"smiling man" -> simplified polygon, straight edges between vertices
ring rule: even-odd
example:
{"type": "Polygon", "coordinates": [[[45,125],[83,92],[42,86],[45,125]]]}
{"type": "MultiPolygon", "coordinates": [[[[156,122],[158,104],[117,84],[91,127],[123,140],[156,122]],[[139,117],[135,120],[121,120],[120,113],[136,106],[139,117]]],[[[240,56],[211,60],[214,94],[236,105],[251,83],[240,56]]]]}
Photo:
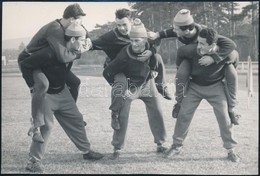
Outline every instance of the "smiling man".
{"type": "MultiPolygon", "coordinates": [[[[214,29],[206,28],[200,31],[198,38],[198,44],[192,44],[181,47],[178,51],[177,57],[182,59],[186,59],[190,64],[192,68],[191,75],[192,78],[189,85],[186,95],[183,99],[177,120],[175,126],[173,137],[173,143],[170,149],[166,152],[165,156],[168,157],[174,154],[178,154],[181,150],[185,139],[188,133],[191,122],[195,112],[203,98],[212,106],[219,126],[220,131],[220,135],[222,139],[223,143],[223,147],[227,150],[228,154],[228,159],[233,162],[237,162],[241,159],[235,154],[234,149],[237,143],[233,138],[231,129],[232,125],[229,119],[227,99],[224,88],[224,85],[222,81],[224,77],[224,73],[226,64],[224,60],[218,63],[212,64],[208,66],[201,65],[199,62],[200,58],[204,56],[203,55],[215,52],[218,48],[216,44],[217,40],[217,33],[214,29]]],[[[235,50],[227,56],[232,60],[237,59],[238,55],[237,51],[235,50]]]]}
{"type": "MultiPolygon", "coordinates": [[[[92,50],[102,50],[107,54],[106,61],[103,67],[106,67],[110,62],[114,60],[120,51],[126,46],[130,44],[130,40],[129,35],[131,28],[132,19],[131,15],[131,11],[123,8],[124,9],[118,9],[115,13],[115,18],[116,28],[102,35],[96,39],[92,40],[93,46],[92,50]]],[[[137,59],[141,61],[145,61],[152,56],[156,60],[158,64],[153,64],[153,69],[159,73],[155,79],[156,85],[158,90],[160,94],[162,94],[165,99],[171,100],[172,96],[166,85],[165,76],[166,75],[165,71],[165,67],[163,61],[161,57],[157,52],[159,44],[158,40],[154,41],[149,40],[149,48],[148,48],[138,55],[137,59]],[[154,66],[157,65],[157,67],[154,66]]],[[[119,96],[112,96],[111,105],[109,109],[112,110],[112,115],[111,125],[113,129],[119,129],[120,127],[118,120],[118,116],[121,106],[123,99],[119,96]]],[[[125,75],[119,72],[115,77],[115,82],[112,88],[112,94],[118,91],[113,88],[120,89],[125,89],[127,84],[125,75]]]]}
{"type": "Polygon", "coordinates": [[[127,91],[130,96],[126,98],[119,113],[119,117],[120,129],[114,131],[112,143],[114,150],[113,154],[112,159],[117,159],[119,156],[119,152],[123,147],[125,140],[128,122],[130,107],[132,101],[136,99],[140,99],[145,103],[146,109],[148,116],[149,123],[152,133],[154,137],[154,141],[157,145],[157,152],[160,153],[164,152],[167,149],[161,145],[165,142],[166,134],[163,119],[163,115],[161,107],[159,100],[158,93],[154,80],[151,76],[151,70],[149,64],[150,58],[145,62],[138,60],[138,55],[146,50],[150,47],[147,41],[147,33],[145,28],[142,22],[138,19],[136,19],[132,27],[129,35],[131,43],[123,48],[117,56],[103,71],[103,75],[107,81],[110,85],[114,85],[115,77],[118,73],[122,73],[128,78],[129,78],[127,91]]]}

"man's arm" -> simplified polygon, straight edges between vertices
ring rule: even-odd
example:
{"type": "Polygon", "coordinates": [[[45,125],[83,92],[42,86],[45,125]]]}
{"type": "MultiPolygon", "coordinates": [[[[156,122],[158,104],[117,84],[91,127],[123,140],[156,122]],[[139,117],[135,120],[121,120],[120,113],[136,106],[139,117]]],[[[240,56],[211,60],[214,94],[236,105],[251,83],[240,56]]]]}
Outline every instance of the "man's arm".
{"type": "Polygon", "coordinates": [[[161,31],[157,32],[153,33],[155,32],[148,32],[148,34],[149,38],[153,40],[158,39],[169,38],[173,37],[177,37],[177,32],[176,34],[173,30],[173,28],[168,28],[170,29],[165,29],[161,31]]]}
{"type": "Polygon", "coordinates": [[[57,57],[58,61],[62,63],[66,63],[74,61],[75,59],[79,59],[81,55],[81,51],[71,50],[67,49],[66,46],[65,35],[63,29],[62,30],[61,26],[55,25],[57,26],[52,25],[48,31],[48,33],[47,40],[50,46],[54,51],[57,57]]]}
{"type": "Polygon", "coordinates": [[[217,52],[211,55],[211,56],[214,60],[217,64],[218,63],[223,60],[227,58],[227,57],[236,47],[236,46],[235,42],[228,38],[221,35],[218,35],[217,45],[219,48],[217,52]]]}
{"type": "Polygon", "coordinates": [[[103,50],[114,49],[110,47],[114,46],[113,45],[114,40],[115,42],[116,37],[113,31],[110,31],[106,33],[97,38],[98,39],[92,40],[92,44],[93,44],[92,50],[103,50]]]}

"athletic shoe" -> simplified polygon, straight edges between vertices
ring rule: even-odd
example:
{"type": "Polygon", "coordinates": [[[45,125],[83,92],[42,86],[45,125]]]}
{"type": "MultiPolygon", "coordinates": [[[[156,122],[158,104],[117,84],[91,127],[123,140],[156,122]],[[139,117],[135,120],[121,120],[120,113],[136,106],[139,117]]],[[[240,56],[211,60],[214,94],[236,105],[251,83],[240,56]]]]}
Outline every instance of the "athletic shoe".
{"type": "Polygon", "coordinates": [[[35,162],[29,161],[26,166],[25,168],[27,171],[34,172],[38,172],[42,173],[43,171],[43,169],[41,163],[39,161],[35,162]]]}
{"type": "Polygon", "coordinates": [[[239,125],[239,120],[241,117],[241,115],[236,113],[237,112],[231,111],[233,112],[228,112],[229,114],[230,119],[232,124],[237,125],[239,125]]]}
{"type": "Polygon", "coordinates": [[[179,110],[180,112],[181,105],[178,103],[176,103],[173,107],[172,113],[172,117],[175,118],[179,117],[178,116],[179,110]]]}
{"type": "Polygon", "coordinates": [[[118,113],[112,112],[111,125],[111,127],[115,130],[119,130],[120,128],[119,117],[118,113]]]}
{"type": "Polygon", "coordinates": [[[42,136],[40,131],[36,129],[35,131],[34,129],[33,138],[32,136],[33,141],[41,143],[45,142],[44,141],[44,140],[42,136]]]}
{"type": "Polygon", "coordinates": [[[91,150],[87,153],[85,154],[83,154],[83,158],[86,160],[98,160],[103,158],[105,156],[103,154],[96,152],[95,152],[91,150]]]}
{"type": "Polygon", "coordinates": [[[160,153],[164,153],[167,149],[167,148],[161,145],[157,145],[157,151],[155,152],[160,153]]]}
{"type": "Polygon", "coordinates": [[[229,160],[233,162],[239,162],[240,161],[240,157],[232,151],[228,153],[228,158],[227,156],[228,160],[229,160]]]}
{"type": "Polygon", "coordinates": [[[166,151],[165,152],[164,157],[167,158],[172,157],[170,156],[176,155],[180,153],[182,149],[182,145],[172,144],[172,146],[166,151]]]}
{"type": "Polygon", "coordinates": [[[118,160],[119,159],[120,151],[118,150],[114,150],[114,151],[110,158],[112,160],[118,160]]]}

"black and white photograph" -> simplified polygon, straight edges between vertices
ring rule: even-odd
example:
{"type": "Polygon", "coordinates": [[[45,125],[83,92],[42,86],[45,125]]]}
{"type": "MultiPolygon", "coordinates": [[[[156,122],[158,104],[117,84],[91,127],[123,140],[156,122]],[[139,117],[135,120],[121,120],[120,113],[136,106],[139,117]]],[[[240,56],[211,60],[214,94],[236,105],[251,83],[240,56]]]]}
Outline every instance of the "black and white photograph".
{"type": "Polygon", "coordinates": [[[1,174],[120,174],[209,175],[259,175],[259,24],[259,1],[171,1],[167,2],[151,1],[56,1],[2,1],[2,24],[1,125],[1,174]]]}

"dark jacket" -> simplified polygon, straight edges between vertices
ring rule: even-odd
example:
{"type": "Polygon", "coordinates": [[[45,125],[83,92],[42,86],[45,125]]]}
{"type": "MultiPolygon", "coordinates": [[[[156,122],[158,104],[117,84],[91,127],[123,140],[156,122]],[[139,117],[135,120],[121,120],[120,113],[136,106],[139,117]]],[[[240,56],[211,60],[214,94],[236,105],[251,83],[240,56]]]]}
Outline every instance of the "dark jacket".
{"type": "Polygon", "coordinates": [[[22,61],[21,60],[20,66],[23,77],[29,87],[33,87],[34,83],[32,73],[33,75],[33,70],[38,69],[40,68],[47,78],[49,82],[49,88],[47,92],[47,93],[54,94],[59,93],[64,88],[66,81],[68,72],[70,71],[72,64],[72,62],[66,64],[64,63],[60,63],[56,57],[55,53],[54,52],[50,47],[46,47],[36,52],[22,61]]]}
{"type": "MultiPolygon", "coordinates": [[[[97,39],[93,40],[92,41],[93,46],[92,50],[103,50],[110,59],[111,61],[115,59],[118,54],[122,49],[123,48],[129,44],[130,44],[130,40],[129,36],[125,35],[123,35],[119,32],[117,28],[114,29],[104,34],[97,39]]],[[[147,48],[152,51],[153,55],[158,52],[160,43],[160,40],[149,40],[148,38],[149,45],[150,43],[150,48],[147,48]]],[[[151,63],[150,65],[152,69],[155,69],[156,65],[158,65],[158,62],[154,59],[156,58],[151,58],[151,63]]]]}
{"type": "MultiPolygon", "coordinates": [[[[150,71],[149,60],[146,62],[142,62],[137,60],[137,55],[132,52],[132,49],[130,44],[123,48],[114,60],[104,69],[103,74],[103,75],[109,84],[112,85],[114,82],[114,76],[118,73],[124,73],[127,78],[129,78],[129,84],[139,87],[145,83],[150,77],[150,71]]],[[[149,46],[148,42],[147,44],[147,48],[149,46]]]]}
{"type": "MultiPolygon", "coordinates": [[[[224,67],[226,63],[225,59],[221,61],[220,62],[211,64],[212,65],[206,66],[200,65],[198,61],[198,60],[203,56],[198,53],[197,48],[197,44],[189,44],[191,45],[187,45],[180,47],[177,53],[177,58],[181,60],[185,59],[189,61],[191,64],[191,81],[199,85],[203,86],[207,86],[215,83],[222,80],[224,76],[224,67]]],[[[238,57],[238,55],[233,54],[234,52],[238,53],[234,50],[226,57],[238,57]]],[[[237,60],[234,58],[229,58],[232,60],[237,60]]]]}
{"type": "MultiPolygon", "coordinates": [[[[217,63],[225,59],[228,55],[232,51],[236,48],[236,44],[230,39],[221,35],[218,35],[217,45],[221,48],[220,49],[217,53],[210,55],[215,61],[217,63]]],[[[177,37],[177,39],[181,42],[186,45],[194,43],[197,43],[198,41],[199,32],[204,28],[206,28],[206,26],[198,24],[195,23],[196,33],[193,38],[179,37],[177,36],[176,32],[173,31],[174,28],[172,28],[165,30],[159,32],[160,38],[161,39],[166,38],[177,37]]],[[[180,61],[176,60],[176,65],[179,66],[182,60],[180,61]]]]}

